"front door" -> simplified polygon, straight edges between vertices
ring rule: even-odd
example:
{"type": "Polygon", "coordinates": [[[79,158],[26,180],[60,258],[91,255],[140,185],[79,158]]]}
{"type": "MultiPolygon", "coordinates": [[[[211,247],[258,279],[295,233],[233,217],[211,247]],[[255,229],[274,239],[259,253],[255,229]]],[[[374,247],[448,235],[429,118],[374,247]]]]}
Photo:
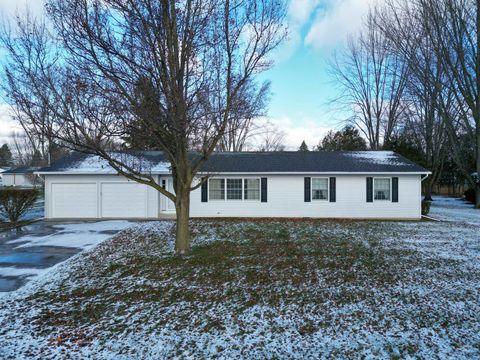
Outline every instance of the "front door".
{"type": "MultiPolygon", "coordinates": [[[[166,211],[169,212],[175,212],[175,206],[174,202],[167,198],[166,199],[166,211]]],[[[174,193],[173,183],[173,179],[172,178],[168,178],[166,184],[166,188],[168,192],[174,193]]]]}

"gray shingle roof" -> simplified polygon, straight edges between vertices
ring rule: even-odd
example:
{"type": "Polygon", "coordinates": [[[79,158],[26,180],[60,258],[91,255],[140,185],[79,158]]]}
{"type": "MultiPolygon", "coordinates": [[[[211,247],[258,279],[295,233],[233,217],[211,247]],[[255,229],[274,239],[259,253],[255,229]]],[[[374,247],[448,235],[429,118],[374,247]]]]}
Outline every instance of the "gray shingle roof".
{"type": "Polygon", "coordinates": [[[3,172],[2,174],[32,174],[40,169],[40,167],[20,166],[22,167],[18,167],[12,168],[3,172]]]}
{"type": "MultiPolygon", "coordinates": [[[[429,173],[426,169],[395,153],[388,151],[334,152],[314,151],[308,152],[285,152],[223,152],[213,153],[203,168],[202,172],[225,173],[318,173],[352,172],[357,173],[400,173],[404,172],[429,173]]],[[[56,172],[64,172],[101,173],[109,167],[104,161],[93,155],[78,153],[73,153],[53,163],[49,167],[43,168],[37,171],[41,173],[56,172]]],[[[150,163],[152,172],[163,167],[158,166],[169,162],[162,152],[130,152],[129,155],[150,163]]],[[[193,152],[192,157],[196,156],[193,152]]]]}

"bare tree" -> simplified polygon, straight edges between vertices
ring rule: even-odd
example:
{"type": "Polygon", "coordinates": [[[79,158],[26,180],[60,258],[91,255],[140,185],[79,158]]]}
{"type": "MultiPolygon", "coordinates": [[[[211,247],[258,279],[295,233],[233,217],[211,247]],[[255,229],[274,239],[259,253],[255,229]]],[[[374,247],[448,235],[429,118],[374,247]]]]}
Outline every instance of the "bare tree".
{"type": "MultiPolygon", "coordinates": [[[[121,0],[50,0],[46,6],[53,33],[49,38],[51,46],[27,47],[15,37],[5,34],[2,38],[8,49],[7,77],[24,85],[12,100],[13,106],[23,102],[45,107],[51,112],[55,130],[53,138],[70,148],[99,156],[120,174],[134,181],[153,187],[175,203],[177,219],[176,234],[176,251],[181,254],[190,251],[189,215],[190,193],[202,184],[196,178],[227,129],[233,108],[244,88],[254,80],[255,75],[271,66],[272,62],[268,55],[285,38],[285,4],[276,0],[185,0],[181,1],[121,0]],[[111,151],[125,134],[129,124],[135,120],[144,123],[150,137],[154,139],[171,164],[174,194],[162,188],[144,162],[111,151]],[[39,66],[32,67],[29,62],[18,68],[19,58],[39,59],[39,66]],[[199,149],[195,154],[190,153],[191,148],[199,149]]],[[[24,33],[25,38],[41,41],[37,33],[46,29],[31,21],[22,25],[31,30],[24,33]]],[[[41,122],[35,113],[27,113],[33,123],[41,122]]]]}
{"type": "Polygon", "coordinates": [[[47,84],[39,84],[42,93],[40,97],[34,93],[30,93],[30,99],[21,95],[29,92],[31,84],[12,76],[21,72],[33,74],[39,72],[45,61],[45,57],[49,55],[46,50],[52,46],[50,36],[45,27],[37,25],[29,12],[26,12],[24,21],[17,21],[16,34],[10,34],[8,28],[4,28],[3,38],[9,41],[4,41],[3,44],[10,56],[10,68],[0,86],[8,100],[15,103],[12,114],[12,118],[18,121],[24,130],[22,145],[23,152],[28,149],[28,153],[21,156],[24,163],[35,154],[39,154],[41,158],[47,164],[51,158],[56,159],[62,155],[60,148],[55,142],[55,126],[52,112],[44,103],[44,98],[48,99],[51,95],[47,84]],[[23,49],[25,51],[16,51],[15,47],[23,49]],[[10,41],[11,36],[15,36],[15,41],[10,41]]]}
{"type": "Polygon", "coordinates": [[[447,124],[452,152],[456,163],[472,187],[476,188],[476,207],[480,209],[480,180],[478,174],[475,178],[462,155],[462,139],[468,138],[475,145],[476,171],[480,175],[480,3],[475,0],[441,0],[437,1],[417,0],[423,16],[431,19],[427,29],[436,53],[446,70],[447,80],[443,86],[452,88],[459,111],[459,118],[449,118],[447,124]]]}
{"type": "Polygon", "coordinates": [[[390,41],[392,48],[403,60],[408,67],[408,77],[405,88],[403,101],[408,105],[404,125],[410,139],[422,153],[424,165],[432,171],[432,175],[424,182],[425,199],[432,200],[431,195],[433,186],[437,183],[441,175],[446,154],[447,134],[445,120],[452,117],[452,94],[451,89],[443,87],[447,77],[445,69],[441,61],[435,53],[433,43],[428,33],[428,27],[431,20],[422,13],[415,4],[408,2],[394,0],[387,2],[383,9],[377,9],[375,21],[379,28],[390,41]],[[447,101],[443,105],[442,101],[447,101]]]}
{"type": "Polygon", "coordinates": [[[349,38],[347,49],[338,57],[337,55],[331,69],[333,80],[340,89],[340,95],[334,102],[352,110],[354,115],[351,120],[365,135],[372,150],[382,149],[383,143],[387,143],[405,109],[402,98],[407,76],[407,66],[397,54],[391,51],[392,47],[389,40],[380,30],[375,22],[375,10],[368,15],[364,30],[358,36],[349,38]]]}
{"type": "Polygon", "coordinates": [[[233,151],[235,152],[244,151],[252,138],[264,132],[265,130],[260,119],[266,115],[266,109],[269,98],[270,83],[265,81],[259,89],[253,84],[248,84],[243,88],[236,101],[232,106],[231,117],[228,123],[223,136],[218,143],[217,150],[222,151],[233,151]]]}
{"type": "Polygon", "coordinates": [[[285,151],[285,133],[276,126],[270,122],[267,122],[260,127],[264,130],[255,135],[254,141],[256,144],[256,149],[263,152],[272,151],[285,151]]]}

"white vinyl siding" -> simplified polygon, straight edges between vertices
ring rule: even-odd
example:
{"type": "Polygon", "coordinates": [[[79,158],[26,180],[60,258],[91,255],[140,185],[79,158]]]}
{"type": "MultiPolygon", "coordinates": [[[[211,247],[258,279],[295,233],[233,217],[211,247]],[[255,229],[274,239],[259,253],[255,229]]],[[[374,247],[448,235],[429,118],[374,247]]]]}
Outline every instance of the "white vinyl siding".
{"type": "MultiPolygon", "coordinates": [[[[320,201],[304,202],[304,174],[280,175],[266,175],[268,184],[268,202],[250,201],[250,195],[245,196],[245,185],[260,183],[258,175],[238,174],[234,177],[243,179],[243,201],[226,201],[226,179],[234,176],[224,176],[218,179],[225,181],[222,201],[201,202],[201,188],[194,190],[191,194],[190,213],[192,217],[255,217],[276,218],[280,217],[339,218],[386,219],[420,219],[421,187],[421,175],[386,174],[382,177],[398,176],[399,202],[377,201],[370,203],[365,202],[365,178],[369,174],[347,175],[333,174],[336,178],[336,202],[320,201]]],[[[126,178],[116,175],[45,175],[46,182],[45,191],[45,209],[47,218],[68,218],[75,219],[84,216],[99,218],[101,214],[101,184],[115,182],[123,183],[127,182],[126,178]],[[64,183],[62,190],[57,186],[64,183]]],[[[158,218],[160,213],[160,199],[165,203],[165,197],[151,187],[146,187],[147,218],[158,218]]],[[[118,203],[119,208],[128,207],[128,203],[118,203]]],[[[328,177],[329,173],[320,175],[311,177],[328,177]]]]}
{"type": "Polygon", "coordinates": [[[312,178],[311,182],[312,194],[312,200],[328,200],[329,184],[328,185],[329,179],[327,178],[312,178]]]}
{"type": "MultiPolygon", "coordinates": [[[[191,217],[278,217],[341,218],[372,219],[420,219],[421,187],[421,175],[409,175],[395,174],[399,179],[399,202],[383,201],[366,202],[365,178],[369,174],[349,175],[333,174],[336,178],[336,202],[318,201],[304,202],[304,174],[298,175],[267,175],[268,189],[268,202],[252,201],[223,201],[201,202],[201,190],[196,190],[191,193],[191,217]]],[[[241,176],[244,180],[257,178],[242,174],[241,176]]],[[[330,177],[326,175],[317,177],[330,177]]]]}
{"type": "Polygon", "coordinates": [[[391,198],[391,179],[389,178],[374,178],[373,183],[374,200],[379,201],[377,200],[384,201],[389,201],[391,198]]]}

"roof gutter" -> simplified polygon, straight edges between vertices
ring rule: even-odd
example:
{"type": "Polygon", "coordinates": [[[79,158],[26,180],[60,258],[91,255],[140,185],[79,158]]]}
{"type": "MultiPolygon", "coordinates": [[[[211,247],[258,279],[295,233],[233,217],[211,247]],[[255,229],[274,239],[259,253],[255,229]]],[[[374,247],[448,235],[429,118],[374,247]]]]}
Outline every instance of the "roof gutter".
{"type": "MultiPolygon", "coordinates": [[[[380,175],[384,174],[413,175],[425,175],[422,179],[422,181],[432,173],[430,172],[403,172],[399,171],[369,172],[341,172],[337,171],[307,172],[251,172],[246,171],[242,172],[198,172],[197,175],[215,176],[216,175],[230,175],[234,176],[245,175],[315,175],[319,174],[340,175],[380,175]]],[[[77,172],[69,171],[45,171],[43,172],[35,172],[36,175],[121,175],[115,172],[84,172],[75,171],[77,172]]],[[[151,172],[150,175],[171,175],[171,172],[151,172]]]]}
{"type": "Polygon", "coordinates": [[[421,179],[421,183],[422,182],[427,178],[428,178],[428,176],[432,173],[430,172],[426,173],[421,179]]]}

